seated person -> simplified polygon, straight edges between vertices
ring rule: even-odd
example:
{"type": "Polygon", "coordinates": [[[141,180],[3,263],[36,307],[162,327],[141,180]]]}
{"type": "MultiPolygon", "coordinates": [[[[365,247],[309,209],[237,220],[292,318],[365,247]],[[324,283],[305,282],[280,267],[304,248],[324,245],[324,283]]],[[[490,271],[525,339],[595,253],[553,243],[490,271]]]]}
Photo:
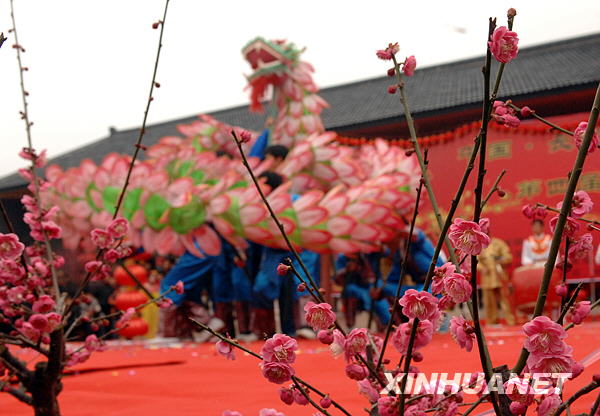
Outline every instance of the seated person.
{"type": "MultiPolygon", "coordinates": [[[[382,325],[386,325],[390,318],[389,305],[386,299],[373,300],[371,296],[371,290],[374,285],[375,277],[374,273],[363,255],[360,254],[353,257],[340,256],[336,265],[341,266],[345,263],[345,267],[340,271],[336,277],[336,283],[343,287],[342,297],[345,299],[356,299],[363,310],[369,311],[373,310],[377,315],[382,325]]],[[[346,323],[348,327],[353,327],[355,323],[354,315],[353,311],[346,310],[346,323]]]]}

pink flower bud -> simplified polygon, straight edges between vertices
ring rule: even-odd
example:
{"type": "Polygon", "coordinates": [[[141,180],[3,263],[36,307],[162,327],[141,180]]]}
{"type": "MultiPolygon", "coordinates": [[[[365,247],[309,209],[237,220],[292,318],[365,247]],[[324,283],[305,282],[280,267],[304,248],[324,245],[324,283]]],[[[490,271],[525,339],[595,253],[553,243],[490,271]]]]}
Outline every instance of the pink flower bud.
{"type": "Polygon", "coordinates": [[[320,401],[320,406],[325,409],[330,407],[332,403],[331,400],[328,395],[325,395],[320,401]]]}
{"type": "Polygon", "coordinates": [[[297,287],[297,291],[300,292],[304,292],[306,289],[306,284],[304,283],[300,283],[297,287]]]}
{"type": "Polygon", "coordinates": [[[566,285],[565,284],[555,285],[555,293],[559,296],[561,297],[565,297],[568,293],[568,289],[566,285]]]}
{"type": "Polygon", "coordinates": [[[367,375],[367,370],[362,366],[358,364],[350,364],[346,366],[345,371],[347,376],[352,379],[355,380],[359,381],[365,379],[367,375]]]}
{"type": "Polygon", "coordinates": [[[294,389],[293,390],[293,394],[295,402],[300,405],[305,406],[309,404],[308,399],[304,396],[305,395],[296,388],[294,389]]]}
{"type": "Polygon", "coordinates": [[[286,276],[291,268],[291,267],[282,263],[280,263],[277,267],[277,274],[280,276],[286,276]]]}
{"type": "Polygon", "coordinates": [[[524,414],[527,410],[527,405],[526,407],[523,403],[517,402],[512,402],[510,405],[510,412],[514,415],[520,415],[524,414]]]}
{"type": "Polygon", "coordinates": [[[184,293],[184,285],[182,281],[180,280],[173,286],[174,292],[180,295],[184,293]]]}
{"type": "Polygon", "coordinates": [[[390,68],[389,70],[388,68],[387,74],[389,77],[393,77],[395,74],[395,68],[390,68]]]}
{"type": "Polygon", "coordinates": [[[249,132],[245,130],[242,130],[239,135],[240,139],[239,138],[240,143],[247,143],[251,141],[252,139],[252,134],[249,132]]]}
{"type": "Polygon", "coordinates": [[[419,362],[423,361],[423,354],[420,352],[416,352],[412,354],[412,358],[414,362],[419,362]]]}
{"type": "Polygon", "coordinates": [[[292,405],[294,402],[294,395],[292,390],[291,389],[282,387],[279,391],[279,396],[282,402],[288,405],[292,405]]]}
{"type": "Polygon", "coordinates": [[[329,345],[333,343],[334,339],[332,330],[328,330],[324,329],[318,332],[317,337],[320,342],[324,344],[329,345]]]}
{"type": "Polygon", "coordinates": [[[395,85],[390,85],[387,90],[389,94],[395,94],[398,88],[398,86],[394,84],[395,85]]]}
{"type": "Polygon", "coordinates": [[[529,108],[528,106],[525,106],[521,108],[520,113],[523,118],[526,118],[531,117],[534,112],[534,111],[529,108]]]}

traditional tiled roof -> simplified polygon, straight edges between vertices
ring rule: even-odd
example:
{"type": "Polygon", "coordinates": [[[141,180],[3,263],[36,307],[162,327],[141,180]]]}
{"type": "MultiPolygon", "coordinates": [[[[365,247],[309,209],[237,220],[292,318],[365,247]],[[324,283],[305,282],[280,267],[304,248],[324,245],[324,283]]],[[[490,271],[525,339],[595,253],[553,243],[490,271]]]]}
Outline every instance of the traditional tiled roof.
{"type": "MultiPolygon", "coordinates": [[[[557,90],[589,88],[600,81],[600,33],[586,36],[521,49],[518,58],[507,66],[501,89],[502,96],[514,98],[542,94],[557,90]]],[[[478,57],[419,69],[406,85],[413,115],[417,119],[421,116],[479,105],[481,97],[483,57],[478,57]]],[[[327,129],[348,131],[357,128],[382,125],[403,120],[403,115],[396,96],[387,94],[386,89],[391,82],[389,77],[379,77],[323,89],[320,94],[331,106],[322,113],[324,124],[327,129]]],[[[107,137],[50,160],[66,169],[77,165],[87,157],[98,163],[109,152],[130,153],[139,129],[114,131],[107,137]]],[[[251,113],[248,106],[240,106],[210,113],[215,118],[225,123],[255,130],[264,128],[265,115],[251,113]]],[[[197,117],[188,117],[156,124],[148,126],[144,142],[150,146],[163,136],[177,134],[176,125],[192,122],[197,117]]],[[[25,182],[15,174],[0,179],[0,191],[21,186],[25,182]]]]}

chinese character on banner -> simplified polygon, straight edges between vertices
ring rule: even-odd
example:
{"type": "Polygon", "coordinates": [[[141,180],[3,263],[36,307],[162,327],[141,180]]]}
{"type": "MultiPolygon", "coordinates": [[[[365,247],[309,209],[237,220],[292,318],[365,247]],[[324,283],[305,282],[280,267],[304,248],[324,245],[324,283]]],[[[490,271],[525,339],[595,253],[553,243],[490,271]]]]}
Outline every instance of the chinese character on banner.
{"type": "Polygon", "coordinates": [[[488,149],[488,158],[490,161],[500,159],[507,159],[512,157],[512,140],[507,140],[503,141],[494,142],[490,143],[488,149]]]}
{"type": "Polygon", "coordinates": [[[553,140],[548,141],[548,147],[549,153],[555,153],[561,151],[565,151],[569,152],[574,150],[573,140],[570,136],[563,134],[559,134],[552,139],[553,140]]]}
{"type": "Polygon", "coordinates": [[[547,196],[552,196],[561,194],[565,193],[568,185],[568,178],[553,178],[555,179],[550,179],[546,181],[547,193],[546,191],[547,196]]]}
{"type": "Polygon", "coordinates": [[[519,182],[516,184],[518,189],[517,196],[519,198],[531,198],[540,194],[541,192],[541,187],[542,181],[538,179],[534,179],[532,180],[528,180],[519,182]]]}
{"type": "Polygon", "coordinates": [[[472,153],[474,145],[466,145],[468,146],[463,146],[457,149],[457,160],[468,160],[470,157],[472,153]]]}
{"type": "Polygon", "coordinates": [[[589,172],[581,175],[580,180],[580,188],[588,192],[600,192],[600,172],[589,172]]]}

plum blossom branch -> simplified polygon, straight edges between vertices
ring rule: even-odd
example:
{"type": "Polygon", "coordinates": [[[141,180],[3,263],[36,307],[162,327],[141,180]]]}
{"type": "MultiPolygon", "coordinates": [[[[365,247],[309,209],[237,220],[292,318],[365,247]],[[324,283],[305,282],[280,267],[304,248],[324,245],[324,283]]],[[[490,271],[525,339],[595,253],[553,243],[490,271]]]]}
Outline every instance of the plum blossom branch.
{"type": "MultiPolygon", "coordinates": [[[[541,203],[537,203],[536,206],[552,212],[558,213],[562,212],[560,210],[541,203]]],[[[593,220],[580,217],[575,219],[590,224],[600,225],[600,221],[593,220]]]]}
{"type": "MultiPolygon", "coordinates": [[[[282,223],[278,219],[274,211],[268,201],[252,169],[249,164],[242,146],[243,142],[243,138],[239,138],[234,130],[232,130],[231,134],[242,158],[242,162],[249,174],[263,202],[267,208],[270,214],[272,219],[278,228],[288,247],[288,248],[309,280],[313,288],[318,288],[313,278],[293,245],[289,239],[282,223]]],[[[317,292],[321,302],[325,304],[325,301],[319,292],[317,292]]]]}
{"type": "MultiPolygon", "coordinates": [[[[40,193],[40,183],[38,179],[36,169],[38,162],[37,157],[33,148],[31,130],[33,123],[30,119],[28,108],[28,99],[29,93],[25,88],[24,77],[23,73],[29,69],[22,64],[21,53],[25,53],[25,48],[19,43],[13,0],[10,0],[10,14],[13,27],[11,29],[14,34],[15,43],[13,47],[16,51],[17,61],[19,69],[19,78],[23,109],[20,113],[25,125],[27,144],[27,151],[31,157],[31,168],[30,173],[32,178],[33,192],[36,200],[41,210],[42,204],[40,193]]],[[[57,301],[56,306],[56,310],[60,313],[62,309],[63,296],[62,298],[58,280],[58,276],[55,268],[52,249],[48,233],[43,226],[41,231],[45,248],[45,255],[50,271],[53,287],[57,301]]]]}
{"type": "MultiPolygon", "coordinates": [[[[488,126],[492,107],[493,96],[490,96],[490,76],[492,53],[491,49],[488,45],[486,56],[486,63],[484,67],[484,92],[482,124],[480,133],[481,141],[479,156],[479,162],[477,179],[477,183],[474,191],[475,197],[473,222],[477,224],[481,218],[483,186],[485,174],[486,150],[488,126]]],[[[473,317],[475,333],[481,364],[487,380],[492,377],[492,367],[488,349],[487,350],[479,316],[477,282],[477,267],[478,259],[476,255],[471,255],[471,302],[473,306],[471,310],[473,317]]],[[[496,414],[502,414],[500,407],[500,400],[496,391],[491,393],[491,400],[496,414]]],[[[489,18],[489,33],[488,38],[490,42],[496,26],[496,19],[489,18]]]]}
{"type": "MultiPolygon", "coordinates": [[[[188,318],[192,322],[204,330],[208,331],[210,334],[218,338],[222,341],[245,352],[250,355],[260,360],[263,360],[263,356],[245,347],[237,342],[233,339],[227,337],[220,333],[215,331],[208,326],[192,318],[188,318]]],[[[299,383],[322,397],[327,396],[304,380],[294,375],[291,378],[294,383],[299,383]]],[[[348,416],[352,415],[338,403],[333,400],[331,400],[332,405],[348,416]]],[[[309,400],[319,411],[323,411],[321,408],[309,400]]]]}
{"type": "Polygon", "coordinates": [[[483,201],[481,205],[482,212],[484,208],[487,204],[492,195],[497,192],[500,192],[499,184],[505,174],[506,174],[507,170],[503,169],[500,174],[499,174],[492,187],[483,201]]]}
{"type": "Polygon", "coordinates": [[[140,151],[143,147],[142,142],[145,132],[147,119],[151,103],[154,99],[153,94],[154,88],[160,85],[156,82],[156,78],[161,51],[163,46],[162,42],[166,18],[170,0],[165,0],[165,5],[162,19],[158,22],[153,24],[153,28],[160,26],[160,32],[153,72],[151,84],[142,123],[135,146],[134,144],[135,149],[126,177],[125,182],[123,186],[116,205],[113,219],[117,218],[119,210],[128,187],[134,165],[140,151]]]}
{"type": "MultiPolygon", "coordinates": [[[[553,123],[546,119],[541,117],[533,110],[529,109],[528,115],[549,126],[556,130],[560,131],[568,135],[573,136],[574,134],[573,132],[563,128],[553,123]]],[[[507,101],[506,104],[511,108],[519,112],[523,113],[525,107],[521,108],[515,105],[511,101],[507,101]]]]}
{"type": "Polygon", "coordinates": [[[592,382],[582,388],[573,394],[569,399],[564,402],[557,408],[553,414],[553,416],[558,416],[564,412],[568,408],[572,405],[572,403],[582,396],[591,392],[597,388],[600,387],[600,383],[596,381],[592,381],[592,382]]]}
{"type": "MultiPolygon", "coordinates": [[[[396,55],[392,55],[397,82],[400,93],[400,101],[403,107],[405,117],[409,130],[411,143],[413,144],[414,150],[421,169],[424,183],[439,228],[443,231],[444,224],[439,206],[433,190],[429,176],[426,171],[426,165],[424,156],[419,144],[414,123],[404,88],[404,82],[401,75],[400,66],[395,56],[396,55]]],[[[458,264],[450,242],[446,235],[442,233],[439,238],[444,241],[448,250],[452,263],[458,264]]]]}
{"type": "MultiPolygon", "coordinates": [[[[556,322],[562,325],[563,323],[564,318],[566,315],[571,306],[573,305],[576,300],[579,293],[583,285],[583,282],[580,282],[569,299],[563,306],[560,314],[556,322]]],[[[566,265],[566,260],[565,263],[566,265]]]]}
{"type": "MultiPolygon", "coordinates": [[[[595,97],[590,114],[587,127],[584,134],[580,148],[571,173],[556,225],[553,237],[550,246],[548,258],[545,264],[544,272],[533,315],[534,318],[541,315],[545,304],[551,277],[554,269],[567,219],[568,213],[570,212],[574,194],[588,153],[588,150],[594,134],[594,130],[600,113],[600,84],[597,89],[595,97]]],[[[519,374],[524,367],[529,354],[527,350],[523,348],[517,363],[513,371],[519,374]]]]}
{"type": "Polygon", "coordinates": [[[298,390],[314,408],[326,415],[331,416],[331,414],[324,409],[311,399],[310,397],[304,389],[297,381],[292,378],[292,380],[294,384],[298,390]]]}
{"type": "MultiPolygon", "coordinates": [[[[136,143],[134,144],[135,150],[129,165],[125,181],[119,195],[113,216],[113,220],[117,219],[120,208],[127,190],[132,172],[140,150],[143,149],[142,141],[146,131],[146,124],[151,102],[154,100],[153,95],[154,88],[161,85],[156,82],[156,78],[161,51],[163,46],[162,41],[167,13],[170,0],[165,0],[165,5],[162,19],[152,25],[153,29],[160,27],[160,31],[158,45],[154,65],[152,79],[142,123],[136,143]]],[[[72,300],[77,299],[91,280],[93,273],[88,272],[84,278],[75,295],[72,300]]],[[[97,253],[96,260],[100,259],[104,253],[104,249],[100,248],[97,253]]],[[[74,302],[71,302],[67,309],[67,313],[71,308],[74,302]]]]}
{"type": "MultiPolygon", "coordinates": [[[[594,309],[599,306],[600,306],[600,298],[590,305],[590,311],[594,309]]],[[[575,324],[571,322],[571,323],[566,326],[565,325],[565,330],[569,330],[573,328],[575,325],[575,324]]]]}
{"type": "Polygon", "coordinates": [[[32,405],[33,401],[32,397],[21,390],[10,386],[5,382],[0,382],[0,391],[6,392],[10,394],[18,400],[28,405],[32,405]]]}
{"type": "MultiPolygon", "coordinates": [[[[397,285],[396,292],[392,306],[390,315],[390,319],[387,326],[381,350],[378,357],[377,364],[375,368],[379,370],[383,362],[386,349],[393,327],[394,317],[399,306],[398,303],[400,296],[402,285],[402,277],[405,274],[407,261],[410,252],[410,248],[415,227],[422,190],[424,183],[423,178],[427,171],[422,171],[421,180],[419,181],[419,185],[416,192],[416,196],[413,214],[410,225],[408,238],[405,247],[400,273],[400,279],[397,285]]],[[[425,155],[425,166],[427,169],[427,160],[425,155]]]]}

